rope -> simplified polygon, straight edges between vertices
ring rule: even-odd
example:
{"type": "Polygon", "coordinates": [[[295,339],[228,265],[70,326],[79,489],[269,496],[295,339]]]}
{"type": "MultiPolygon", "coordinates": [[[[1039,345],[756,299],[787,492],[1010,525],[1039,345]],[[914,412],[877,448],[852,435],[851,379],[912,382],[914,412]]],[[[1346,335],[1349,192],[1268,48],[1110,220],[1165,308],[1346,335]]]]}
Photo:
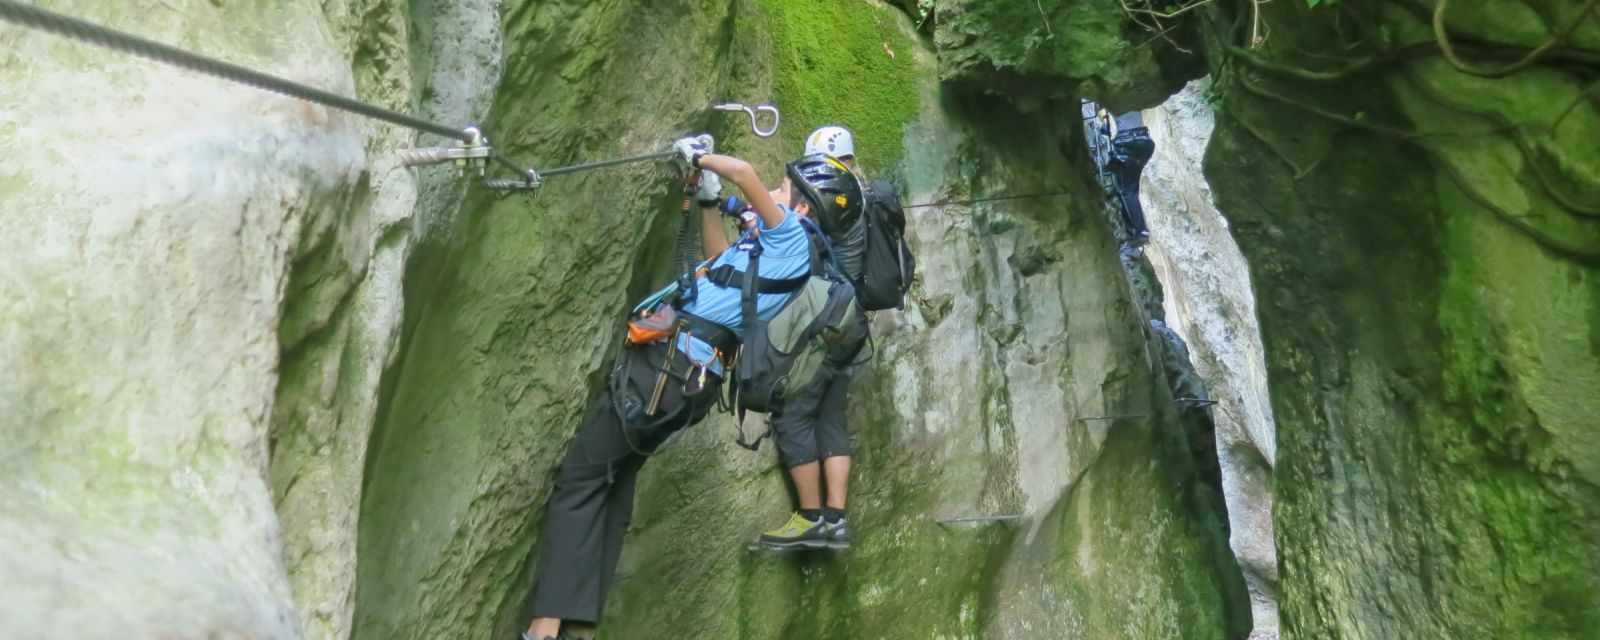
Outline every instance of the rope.
{"type": "Polygon", "coordinates": [[[1026,199],[1057,197],[1074,195],[1073,192],[1062,191],[1058,192],[998,196],[959,201],[951,200],[911,205],[905,206],[904,209],[911,209],[940,206],[962,206],[987,202],[1026,199]]]}
{"type": "Polygon", "coordinates": [[[461,130],[420,119],[229,63],[185,51],[171,46],[21,3],[14,0],[0,0],[0,18],[26,26],[224,79],[417,130],[467,142],[473,142],[472,135],[461,130]]]}

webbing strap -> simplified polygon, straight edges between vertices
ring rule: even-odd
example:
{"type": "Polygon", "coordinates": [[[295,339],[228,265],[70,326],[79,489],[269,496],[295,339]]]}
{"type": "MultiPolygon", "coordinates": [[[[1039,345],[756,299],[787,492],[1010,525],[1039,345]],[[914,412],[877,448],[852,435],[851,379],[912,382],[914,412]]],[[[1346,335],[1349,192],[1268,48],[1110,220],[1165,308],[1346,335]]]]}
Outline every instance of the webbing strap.
{"type": "Polygon", "coordinates": [[[831,266],[837,280],[848,280],[831,242],[827,236],[814,221],[803,217],[799,221],[808,234],[811,264],[811,271],[813,275],[829,275],[827,267],[831,266]],[[823,254],[829,259],[826,263],[822,262],[823,254]]]}
{"type": "MultiPolygon", "coordinates": [[[[791,293],[797,291],[803,287],[810,276],[804,275],[793,278],[783,279],[775,279],[756,276],[756,291],[764,294],[779,293],[791,293]]],[[[748,276],[748,272],[735,269],[732,265],[723,265],[707,271],[707,280],[715,285],[727,288],[739,288],[743,290],[744,284],[748,276]]]]}

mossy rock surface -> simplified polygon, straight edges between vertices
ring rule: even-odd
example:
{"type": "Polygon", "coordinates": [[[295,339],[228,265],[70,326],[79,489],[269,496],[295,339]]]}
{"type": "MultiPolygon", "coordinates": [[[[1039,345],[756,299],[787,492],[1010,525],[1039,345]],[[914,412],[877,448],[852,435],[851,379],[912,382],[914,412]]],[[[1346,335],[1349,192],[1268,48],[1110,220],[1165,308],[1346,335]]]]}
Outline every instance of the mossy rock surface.
{"type": "MultiPolygon", "coordinates": [[[[1438,56],[1420,56],[1318,81],[1234,57],[1206,170],[1252,268],[1279,430],[1277,536],[1282,570],[1284,631],[1291,637],[1396,638],[1587,638],[1600,636],[1600,545],[1600,444],[1595,435],[1600,422],[1600,354],[1594,339],[1600,290],[1600,221],[1589,212],[1600,189],[1600,150],[1593,143],[1600,112],[1579,97],[1587,80],[1560,65],[1535,64],[1528,71],[1494,79],[1464,74],[1438,56]]],[[[1274,33],[1254,55],[1270,64],[1336,70],[1341,63],[1304,54],[1342,45],[1357,57],[1385,37],[1395,46],[1433,42],[1430,5],[1404,2],[1381,8],[1346,4],[1309,11],[1297,3],[1279,3],[1264,14],[1274,33]]],[[[1577,16],[1578,2],[1451,3],[1446,23],[1459,43],[1498,41],[1532,48],[1577,16]]],[[[1485,59],[1467,44],[1462,56],[1480,68],[1503,66],[1507,60],[1485,59]]],[[[1573,41],[1593,41],[1600,24],[1580,28],[1573,41]]]]}
{"type": "MultiPolygon", "coordinates": [[[[1069,487],[1099,456],[1101,438],[1072,416],[1101,412],[1111,402],[1148,402],[1149,378],[1127,374],[1126,357],[1143,352],[1141,334],[1097,197],[914,211],[913,238],[926,270],[907,311],[877,317],[879,360],[861,375],[850,407],[858,445],[851,512],[860,533],[854,548],[843,554],[769,555],[744,549],[758,531],[781,523],[792,503],[770,449],[756,456],[732,445],[733,423],[719,415],[686,432],[644,467],[628,543],[601,629],[608,638],[643,638],[671,632],[706,637],[1033,637],[999,618],[1027,589],[1002,574],[1063,581],[1062,598],[1029,615],[1039,626],[1068,607],[1109,607],[1119,599],[1063,566],[1029,564],[1019,552],[1019,536],[1067,507],[1069,487]],[[1026,513],[1026,526],[944,527],[934,520],[976,513],[1026,513]]],[[[453,234],[420,248],[411,263],[404,351],[389,381],[366,477],[356,638],[510,636],[523,624],[549,477],[619,338],[621,309],[672,274],[671,244],[678,200],[662,167],[637,166],[550,179],[537,201],[474,191],[453,234]]],[[[873,176],[899,175],[911,200],[1072,184],[1091,189],[1076,127],[939,81],[939,58],[904,13],[884,4],[842,1],[750,2],[508,3],[506,71],[489,127],[505,150],[547,166],[651,151],[690,130],[711,130],[723,150],[749,157],[774,185],[812,127],[840,122],[855,130],[861,162],[873,176]],[[704,107],[725,98],[751,102],[771,97],[785,113],[781,136],[763,141],[749,134],[743,119],[711,114],[704,107]]],[[[1108,555],[1106,569],[1129,578],[1118,589],[1138,589],[1141,576],[1159,574],[1151,599],[1175,594],[1165,638],[1188,626],[1224,638],[1229,614],[1243,609],[1229,562],[1212,502],[1117,499],[1124,486],[1108,481],[1095,490],[1100,537],[1123,526],[1147,530],[1146,542],[1179,552],[1153,558],[1134,551],[1108,555]]],[[[1182,466],[1127,491],[1159,493],[1193,472],[1182,466]]],[[[1117,456],[1147,467],[1170,454],[1133,447],[1117,456]]],[[[1078,637],[1103,637],[1119,616],[1106,614],[1087,623],[1078,637]]]]}

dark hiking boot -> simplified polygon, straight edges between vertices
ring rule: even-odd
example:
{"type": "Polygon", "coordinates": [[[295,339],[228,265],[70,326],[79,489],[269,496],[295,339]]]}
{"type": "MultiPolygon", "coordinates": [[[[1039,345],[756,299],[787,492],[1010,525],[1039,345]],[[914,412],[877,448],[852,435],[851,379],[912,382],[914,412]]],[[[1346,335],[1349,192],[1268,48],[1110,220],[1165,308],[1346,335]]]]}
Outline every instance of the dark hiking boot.
{"type": "Polygon", "coordinates": [[[827,536],[826,541],[828,548],[839,550],[849,549],[851,545],[851,537],[847,519],[842,518],[834,523],[830,523],[824,522],[824,531],[827,536]]]}
{"type": "Polygon", "coordinates": [[[828,546],[828,534],[825,530],[826,526],[822,519],[810,521],[797,512],[792,514],[788,522],[780,528],[763,533],[758,540],[759,544],[775,548],[824,548],[828,546]]]}

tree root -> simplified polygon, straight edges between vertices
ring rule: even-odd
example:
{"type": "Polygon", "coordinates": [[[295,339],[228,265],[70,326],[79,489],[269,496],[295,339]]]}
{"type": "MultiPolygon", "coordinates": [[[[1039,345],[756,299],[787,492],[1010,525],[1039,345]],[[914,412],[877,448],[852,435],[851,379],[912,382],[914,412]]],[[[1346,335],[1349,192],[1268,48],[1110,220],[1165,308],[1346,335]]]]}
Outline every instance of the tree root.
{"type": "Polygon", "coordinates": [[[1550,51],[1564,44],[1600,4],[1600,0],[1588,0],[1574,20],[1564,29],[1539,46],[1529,51],[1523,58],[1502,67],[1486,69],[1472,66],[1458,56],[1447,32],[1444,19],[1450,0],[1437,0],[1432,20],[1434,34],[1441,53],[1457,71],[1471,75],[1488,78],[1503,78],[1528,68],[1537,62],[1550,51]]]}
{"type": "Polygon", "coordinates": [[[1446,175],[1467,198],[1490,212],[1499,220],[1522,234],[1546,250],[1572,261],[1591,266],[1600,266],[1600,250],[1591,250],[1567,244],[1556,238],[1523,221],[1522,217],[1513,215],[1470,187],[1470,183],[1452,164],[1439,160],[1432,150],[1429,150],[1430,155],[1435,155],[1435,166],[1442,168],[1446,175]]]}
{"type": "MultiPolygon", "coordinates": [[[[1521,127],[1509,124],[1477,132],[1456,132],[1424,133],[1393,126],[1356,119],[1318,106],[1290,98],[1255,84],[1246,75],[1240,74],[1238,83],[1249,92],[1260,97],[1282,103],[1323,118],[1355,128],[1415,144],[1432,158],[1434,166],[1443,170],[1456,186],[1471,200],[1492,213],[1503,222],[1546,249],[1567,259],[1589,265],[1600,265],[1600,251],[1593,251],[1567,244],[1504,210],[1482,194],[1472,189],[1468,181],[1426,141],[1430,139],[1464,137],[1478,137],[1511,133],[1519,140],[1519,149],[1531,164],[1535,162],[1531,147],[1523,146],[1521,127]]],[[[1535,172],[1551,199],[1570,211],[1574,211],[1562,195],[1552,190],[1547,177],[1535,168],[1535,172]]]]}
{"type": "Polygon", "coordinates": [[[1585,88],[1572,102],[1555,121],[1548,125],[1529,123],[1516,123],[1496,111],[1475,111],[1453,103],[1423,83],[1412,81],[1410,85],[1438,106],[1470,117],[1487,119],[1499,123],[1502,133],[1507,134],[1519,150],[1539,185],[1550,198],[1576,218],[1585,219],[1600,219],[1600,205],[1585,204],[1560,189],[1539,160],[1540,156],[1531,136],[1536,133],[1554,137],[1556,126],[1579,104],[1587,100],[1588,94],[1596,85],[1585,88]]]}

